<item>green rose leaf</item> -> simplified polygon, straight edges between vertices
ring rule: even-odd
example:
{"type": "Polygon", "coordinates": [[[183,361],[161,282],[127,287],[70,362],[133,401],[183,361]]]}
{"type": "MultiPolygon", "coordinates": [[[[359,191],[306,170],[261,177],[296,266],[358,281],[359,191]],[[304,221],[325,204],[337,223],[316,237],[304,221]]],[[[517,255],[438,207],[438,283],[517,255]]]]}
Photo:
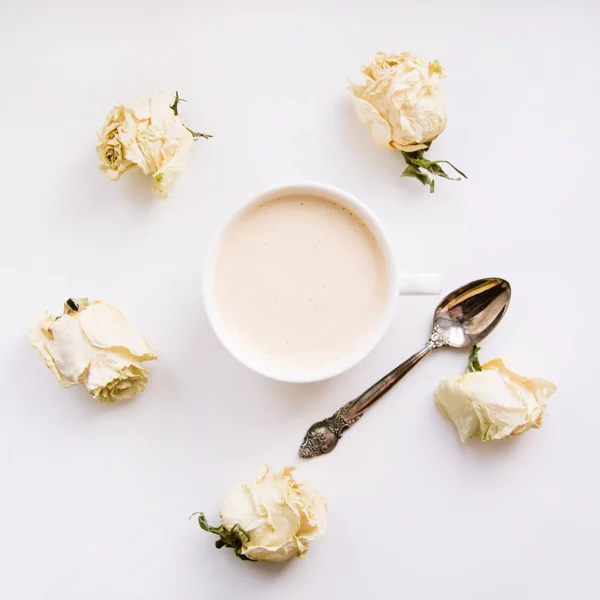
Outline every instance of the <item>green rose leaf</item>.
{"type": "Polygon", "coordinates": [[[218,527],[213,527],[209,525],[203,513],[199,512],[191,515],[190,519],[194,516],[198,515],[198,523],[202,530],[219,536],[219,539],[215,542],[215,546],[219,549],[223,547],[229,547],[234,549],[236,556],[242,560],[253,560],[242,554],[242,541],[237,532],[238,531],[246,537],[246,541],[249,542],[251,537],[239,524],[235,524],[231,529],[227,529],[222,525],[218,527]]]}
{"type": "MultiPolygon", "coordinates": [[[[213,137],[213,135],[209,134],[202,133],[191,129],[182,123],[185,129],[193,136],[194,140],[201,138],[208,139],[213,137]]],[[[179,102],[188,102],[179,96],[178,91],[176,91],[174,101],[170,107],[173,111],[176,116],[179,116],[179,102]]]]}
{"type": "Polygon", "coordinates": [[[410,165],[406,167],[406,168],[402,174],[402,176],[415,178],[425,185],[429,184],[431,180],[429,176],[425,173],[421,172],[417,167],[410,165]]]}
{"type": "Polygon", "coordinates": [[[433,193],[435,188],[434,180],[426,173],[428,172],[435,176],[455,181],[460,181],[462,177],[450,177],[443,169],[440,165],[445,164],[449,165],[455,172],[466,179],[466,174],[458,169],[447,160],[438,160],[432,161],[424,157],[424,152],[429,149],[429,144],[425,150],[421,150],[414,152],[400,151],[408,166],[402,174],[402,176],[412,177],[418,179],[422,184],[430,186],[430,192],[433,193]]]}
{"type": "Polygon", "coordinates": [[[482,371],[482,369],[479,360],[478,355],[481,349],[477,346],[473,346],[469,359],[467,368],[466,372],[469,373],[482,371]]]}

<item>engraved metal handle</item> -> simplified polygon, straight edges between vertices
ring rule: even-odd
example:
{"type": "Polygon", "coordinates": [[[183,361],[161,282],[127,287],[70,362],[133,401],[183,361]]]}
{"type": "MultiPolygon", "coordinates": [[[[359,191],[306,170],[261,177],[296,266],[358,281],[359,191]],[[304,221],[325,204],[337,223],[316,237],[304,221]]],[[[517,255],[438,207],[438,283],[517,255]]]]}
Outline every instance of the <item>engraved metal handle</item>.
{"type": "Polygon", "coordinates": [[[345,431],[363,416],[366,410],[393,387],[418,363],[432,350],[445,344],[445,340],[435,331],[423,349],[422,349],[386,375],[357,398],[347,403],[330,417],[315,423],[309,428],[300,447],[299,454],[300,458],[309,458],[331,452],[335,447],[345,431]]]}

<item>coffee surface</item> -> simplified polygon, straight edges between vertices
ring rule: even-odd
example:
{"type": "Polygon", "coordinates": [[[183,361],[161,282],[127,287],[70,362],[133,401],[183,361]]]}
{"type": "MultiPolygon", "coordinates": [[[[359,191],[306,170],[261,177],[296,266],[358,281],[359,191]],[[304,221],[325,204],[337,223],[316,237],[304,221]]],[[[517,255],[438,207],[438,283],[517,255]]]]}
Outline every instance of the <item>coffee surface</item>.
{"type": "Polygon", "coordinates": [[[387,271],[384,257],[374,235],[360,217],[341,205],[317,196],[293,195],[275,199],[253,207],[238,217],[227,230],[218,249],[215,274],[215,301],[220,318],[238,347],[259,362],[284,371],[305,370],[312,371],[332,365],[359,351],[372,337],[386,306],[387,294],[387,271]]]}

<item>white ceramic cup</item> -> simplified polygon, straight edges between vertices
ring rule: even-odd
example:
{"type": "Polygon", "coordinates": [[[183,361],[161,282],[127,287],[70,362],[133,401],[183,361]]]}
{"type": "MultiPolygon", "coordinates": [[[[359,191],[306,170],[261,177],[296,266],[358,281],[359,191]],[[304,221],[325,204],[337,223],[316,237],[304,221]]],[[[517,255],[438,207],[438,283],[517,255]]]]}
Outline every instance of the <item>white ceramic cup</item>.
{"type": "Polygon", "coordinates": [[[272,379],[289,382],[312,382],[330,378],[343,372],[355,365],[368,355],[382,338],[389,326],[394,314],[398,295],[439,295],[442,285],[440,274],[434,273],[417,273],[400,272],[389,239],[377,217],[363,204],[351,195],[331,186],[313,183],[304,183],[271,188],[243,204],[228,217],[218,232],[210,250],[204,273],[203,290],[205,308],[210,322],[218,339],[232,355],[249,368],[272,379]],[[307,194],[332,201],[351,210],[362,219],[372,232],[381,250],[386,265],[388,294],[384,310],[377,325],[361,347],[344,359],[308,372],[302,369],[287,369],[284,373],[279,366],[265,364],[264,360],[257,360],[247,348],[242,349],[236,342],[234,336],[220,317],[215,294],[215,277],[216,265],[223,237],[232,225],[244,214],[259,205],[274,199],[298,194],[303,195],[307,194]]]}

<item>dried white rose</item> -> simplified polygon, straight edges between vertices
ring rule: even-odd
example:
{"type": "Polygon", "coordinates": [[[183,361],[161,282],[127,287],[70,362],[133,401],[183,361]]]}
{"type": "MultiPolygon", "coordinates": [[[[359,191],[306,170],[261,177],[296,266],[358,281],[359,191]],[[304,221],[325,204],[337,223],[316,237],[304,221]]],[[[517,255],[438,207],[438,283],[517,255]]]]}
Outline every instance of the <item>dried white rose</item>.
{"type": "Polygon", "coordinates": [[[144,390],[147,382],[147,372],[141,363],[157,358],[144,339],[117,309],[101,301],[88,303],[87,299],[69,299],[65,304],[64,314],[57,317],[45,312],[39,315],[30,328],[29,337],[31,343],[39,352],[48,367],[55,375],[64,388],[80,383],[86,386],[92,396],[104,402],[112,402],[131,397],[144,390]]]}
{"type": "Polygon", "coordinates": [[[476,361],[477,369],[458,377],[449,378],[439,383],[434,393],[434,400],[442,414],[452,421],[456,428],[462,442],[474,436],[486,441],[490,441],[521,434],[531,428],[540,428],[546,409],[546,401],[556,390],[556,386],[549,381],[539,378],[528,378],[517,374],[507,369],[501,359],[492,359],[480,367],[476,361]]]}
{"type": "Polygon", "coordinates": [[[279,472],[265,465],[255,479],[234,489],[225,499],[220,511],[222,525],[217,528],[209,527],[202,513],[199,514],[199,524],[204,530],[217,534],[220,538],[216,544],[218,548],[225,546],[233,547],[240,558],[259,561],[279,562],[287,560],[295,556],[301,559],[308,550],[310,542],[326,533],[327,506],[323,497],[308,484],[296,482],[292,474],[294,467],[285,467],[279,472]]]}
{"type": "Polygon", "coordinates": [[[110,180],[116,180],[126,171],[135,166],[139,167],[144,174],[152,176],[154,193],[161,198],[169,198],[167,188],[178,174],[186,167],[194,141],[197,137],[211,137],[210,135],[193,132],[184,126],[178,114],[177,104],[181,100],[176,93],[175,101],[167,94],[156,94],[147,101],[138,101],[128,105],[118,104],[111,109],[104,125],[98,132],[99,144],[97,148],[100,168],[110,180]]]}
{"type": "MultiPolygon", "coordinates": [[[[359,83],[351,83],[350,89],[354,96],[354,107],[360,120],[370,127],[373,138],[382,148],[400,150],[409,165],[402,175],[414,177],[434,189],[433,181],[426,172],[450,179],[440,167],[440,163],[451,164],[446,161],[431,161],[424,158],[423,152],[445,129],[447,118],[441,80],[445,76],[439,61],[427,62],[407,52],[387,54],[380,50],[373,59],[362,66],[364,80],[359,83]]],[[[451,165],[460,175],[467,177],[451,165]]]]}
{"type": "Polygon", "coordinates": [[[355,96],[354,103],[357,114],[364,123],[370,126],[375,141],[384,148],[394,147],[400,150],[411,151],[426,149],[426,142],[430,142],[442,133],[446,125],[446,112],[441,82],[443,71],[438,61],[428,62],[406,52],[390,55],[380,51],[372,61],[365,63],[361,68],[366,79],[364,83],[351,85],[351,90],[355,96]]]}

